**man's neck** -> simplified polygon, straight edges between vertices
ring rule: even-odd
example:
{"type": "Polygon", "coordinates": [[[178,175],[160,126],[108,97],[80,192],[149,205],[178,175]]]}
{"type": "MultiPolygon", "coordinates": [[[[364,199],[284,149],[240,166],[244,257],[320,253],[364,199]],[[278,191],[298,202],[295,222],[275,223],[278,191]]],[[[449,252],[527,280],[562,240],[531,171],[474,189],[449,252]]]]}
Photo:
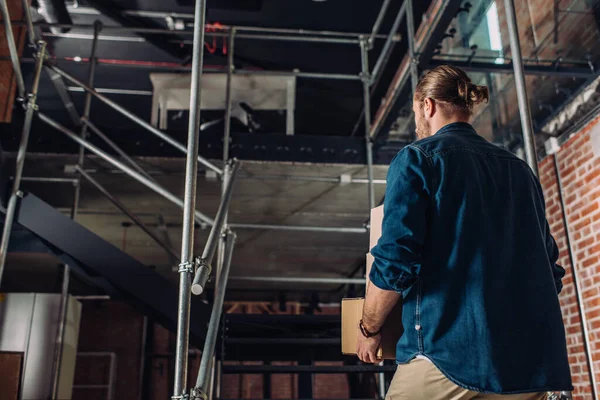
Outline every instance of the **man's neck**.
{"type": "Polygon", "coordinates": [[[447,125],[454,123],[460,122],[469,123],[469,120],[464,118],[438,118],[440,119],[433,120],[431,123],[432,133],[435,133],[447,125]]]}

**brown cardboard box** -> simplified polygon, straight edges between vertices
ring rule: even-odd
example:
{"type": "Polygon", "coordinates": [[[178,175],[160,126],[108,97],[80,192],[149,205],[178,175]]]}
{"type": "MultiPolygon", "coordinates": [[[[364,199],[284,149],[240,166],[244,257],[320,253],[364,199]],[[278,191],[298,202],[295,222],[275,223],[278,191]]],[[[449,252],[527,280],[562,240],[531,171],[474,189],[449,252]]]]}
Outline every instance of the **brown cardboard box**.
{"type": "MultiPolygon", "coordinates": [[[[364,302],[364,298],[349,298],[342,300],[341,314],[342,324],[342,353],[348,355],[356,355],[356,344],[358,336],[360,333],[358,328],[362,315],[364,302]]],[[[378,358],[396,360],[396,345],[403,332],[402,319],[402,302],[399,301],[389,315],[382,329],[382,342],[378,354],[378,358]]],[[[382,232],[383,210],[383,206],[379,206],[371,210],[371,219],[370,244],[369,249],[372,249],[377,243],[382,232]]],[[[374,259],[369,252],[366,256],[366,284],[368,289],[369,279],[369,275],[374,259]]]]}
{"type": "Polygon", "coordinates": [[[381,236],[382,232],[382,224],[384,212],[383,204],[371,210],[370,223],[370,241],[369,250],[373,248],[377,243],[377,242],[381,236]]]}
{"type": "MultiPolygon", "coordinates": [[[[358,328],[362,315],[364,302],[364,298],[348,298],[342,300],[341,316],[342,322],[342,353],[346,355],[356,355],[356,345],[358,336],[360,333],[358,328]]],[[[396,345],[403,332],[402,321],[402,305],[400,300],[391,312],[382,329],[382,340],[381,345],[378,351],[378,358],[396,360],[396,345]]]]}

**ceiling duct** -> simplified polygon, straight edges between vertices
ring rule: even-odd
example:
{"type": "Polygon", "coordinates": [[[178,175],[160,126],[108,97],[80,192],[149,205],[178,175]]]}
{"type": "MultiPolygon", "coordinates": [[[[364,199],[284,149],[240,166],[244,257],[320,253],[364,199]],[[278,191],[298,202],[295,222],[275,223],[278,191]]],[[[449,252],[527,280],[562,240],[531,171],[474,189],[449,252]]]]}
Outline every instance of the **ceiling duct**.
{"type": "MultiPolygon", "coordinates": [[[[73,24],[70,15],[67,10],[66,5],[64,0],[37,0],[38,8],[38,13],[44,18],[47,23],[54,24],[73,24]]],[[[50,28],[51,32],[55,34],[64,33],[68,32],[71,28],[50,28]]]]}

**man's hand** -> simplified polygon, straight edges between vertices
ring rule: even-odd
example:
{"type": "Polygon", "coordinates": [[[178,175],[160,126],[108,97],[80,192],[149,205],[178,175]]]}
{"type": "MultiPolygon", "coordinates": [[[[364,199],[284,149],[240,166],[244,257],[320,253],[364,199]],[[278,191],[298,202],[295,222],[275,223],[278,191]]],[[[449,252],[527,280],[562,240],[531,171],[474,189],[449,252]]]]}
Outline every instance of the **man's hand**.
{"type": "Polygon", "coordinates": [[[358,332],[357,345],[357,354],[360,360],[366,363],[377,363],[381,361],[377,358],[377,354],[381,341],[381,334],[368,338],[365,337],[360,330],[360,328],[356,328],[360,331],[358,332]]]}

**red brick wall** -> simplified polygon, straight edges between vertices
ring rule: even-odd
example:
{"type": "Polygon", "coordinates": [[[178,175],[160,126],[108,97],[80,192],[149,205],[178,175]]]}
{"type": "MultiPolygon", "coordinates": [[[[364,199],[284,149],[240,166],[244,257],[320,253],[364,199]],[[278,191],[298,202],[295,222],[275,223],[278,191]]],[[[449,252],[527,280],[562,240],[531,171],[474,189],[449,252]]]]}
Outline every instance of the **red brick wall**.
{"type": "MultiPolygon", "coordinates": [[[[600,117],[598,117],[563,145],[556,155],[563,189],[564,204],[572,242],[571,245],[582,295],[584,299],[584,311],[587,318],[594,361],[594,369],[597,375],[596,379],[600,382],[600,157],[594,155],[591,144],[591,136],[600,134],[600,117]]],[[[556,239],[561,252],[560,263],[566,268],[567,274],[564,280],[564,288],[560,298],[567,337],[570,364],[575,388],[575,399],[590,399],[590,383],[584,348],[580,314],[578,309],[572,272],[573,268],[569,259],[563,219],[554,164],[555,156],[549,156],[540,163],[540,178],[546,197],[547,215],[551,230],[556,239]]]]}

